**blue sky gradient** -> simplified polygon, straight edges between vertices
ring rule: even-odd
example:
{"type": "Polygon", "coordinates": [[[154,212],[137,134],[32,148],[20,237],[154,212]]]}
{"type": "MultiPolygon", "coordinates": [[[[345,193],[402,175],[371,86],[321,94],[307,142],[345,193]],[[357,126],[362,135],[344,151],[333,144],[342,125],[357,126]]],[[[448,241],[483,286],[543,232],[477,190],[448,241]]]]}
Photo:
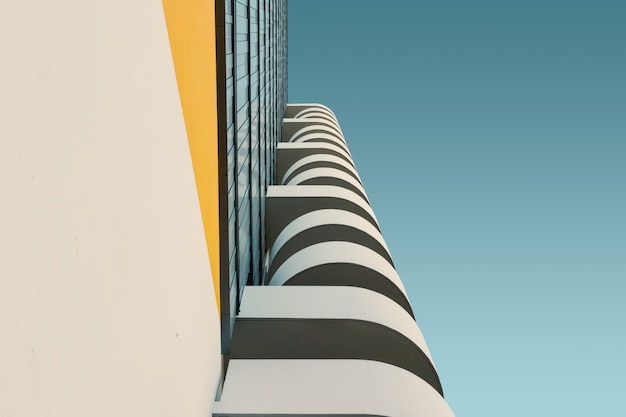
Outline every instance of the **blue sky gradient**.
{"type": "Polygon", "coordinates": [[[378,219],[438,368],[448,403],[459,417],[626,415],[623,397],[626,386],[626,147],[626,1],[420,1],[292,0],[289,4],[289,102],[320,102],[329,106],[338,117],[378,219]]]}

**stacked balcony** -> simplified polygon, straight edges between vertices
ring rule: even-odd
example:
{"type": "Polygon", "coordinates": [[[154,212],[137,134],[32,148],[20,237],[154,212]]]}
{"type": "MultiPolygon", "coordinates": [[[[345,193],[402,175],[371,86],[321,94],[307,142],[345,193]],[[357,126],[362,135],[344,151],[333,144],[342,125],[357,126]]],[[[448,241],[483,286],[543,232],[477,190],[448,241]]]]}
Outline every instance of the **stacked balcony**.
{"type": "Polygon", "coordinates": [[[253,416],[270,415],[293,416],[343,415],[384,416],[453,416],[443,397],[443,391],[427,345],[414,319],[411,306],[390,254],[335,115],[326,107],[318,104],[288,105],[283,125],[282,142],[277,146],[276,185],[269,187],[266,198],[266,237],[267,247],[264,286],[246,287],[235,325],[223,393],[214,410],[214,416],[253,416]]]}

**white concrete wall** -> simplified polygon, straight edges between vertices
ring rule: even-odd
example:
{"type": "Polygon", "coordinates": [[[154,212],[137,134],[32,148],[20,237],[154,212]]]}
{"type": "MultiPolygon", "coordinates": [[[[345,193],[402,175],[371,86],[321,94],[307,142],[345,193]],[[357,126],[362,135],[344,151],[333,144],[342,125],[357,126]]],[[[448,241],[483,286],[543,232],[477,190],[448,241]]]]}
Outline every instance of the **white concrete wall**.
{"type": "Polygon", "coordinates": [[[100,2],[62,0],[58,1],[5,2],[0,13],[0,416],[209,416],[220,369],[218,316],[188,146],[161,1],[115,0],[100,2]]]}

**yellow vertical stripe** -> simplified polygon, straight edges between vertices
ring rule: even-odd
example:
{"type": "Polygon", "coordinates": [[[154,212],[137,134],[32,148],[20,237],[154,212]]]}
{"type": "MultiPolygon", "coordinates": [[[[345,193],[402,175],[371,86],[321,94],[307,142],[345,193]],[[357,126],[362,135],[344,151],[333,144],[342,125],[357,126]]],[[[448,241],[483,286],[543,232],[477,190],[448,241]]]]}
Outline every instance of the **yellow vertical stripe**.
{"type": "Polygon", "coordinates": [[[176,75],[192,160],[202,215],[206,240],[214,283],[218,312],[220,303],[219,284],[219,229],[218,172],[217,109],[215,16],[215,0],[162,0],[176,75]]]}

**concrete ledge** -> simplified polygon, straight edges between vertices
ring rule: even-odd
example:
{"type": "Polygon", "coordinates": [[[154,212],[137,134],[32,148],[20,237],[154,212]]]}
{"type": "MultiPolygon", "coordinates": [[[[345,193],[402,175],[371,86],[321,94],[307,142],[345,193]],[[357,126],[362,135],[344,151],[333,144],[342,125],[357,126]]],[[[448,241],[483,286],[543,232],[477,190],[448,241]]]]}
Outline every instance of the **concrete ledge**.
{"type": "Polygon", "coordinates": [[[292,143],[327,143],[334,144],[344,149],[347,154],[352,158],[347,145],[343,140],[331,134],[323,133],[308,133],[290,141],[292,143]]]}
{"type": "Polygon", "coordinates": [[[388,297],[397,303],[413,316],[412,310],[402,283],[393,266],[384,258],[369,248],[350,242],[340,242],[332,241],[311,245],[297,252],[284,261],[272,276],[267,277],[269,285],[309,285],[352,286],[370,289],[388,297]]]}
{"type": "Polygon", "coordinates": [[[328,210],[317,210],[299,217],[285,227],[270,248],[268,276],[272,276],[277,268],[293,254],[302,249],[313,244],[330,241],[340,241],[357,243],[374,251],[384,258],[393,266],[393,261],[380,231],[360,216],[350,212],[342,210],[326,209],[328,210]]]}
{"type": "Polygon", "coordinates": [[[333,168],[341,170],[351,175],[361,184],[361,179],[356,171],[355,167],[344,159],[334,155],[326,154],[321,154],[315,154],[303,157],[292,164],[277,181],[279,184],[284,185],[292,177],[310,168],[323,167],[333,168]]]}
{"type": "Polygon", "coordinates": [[[336,118],[336,117],[330,108],[322,104],[316,103],[295,103],[291,104],[287,104],[285,112],[285,118],[292,118],[296,117],[301,112],[308,109],[319,109],[325,111],[331,115],[336,118]]]}
{"type": "Polygon", "coordinates": [[[231,360],[226,378],[221,401],[215,403],[212,417],[255,416],[352,416],[414,417],[421,416],[455,417],[441,395],[422,379],[401,368],[380,362],[360,360],[321,360],[231,360]]]}
{"type": "Polygon", "coordinates": [[[303,128],[310,127],[320,127],[324,126],[334,131],[338,136],[343,137],[342,131],[331,123],[331,122],[324,119],[283,119],[282,128],[282,142],[290,142],[292,137],[299,131],[303,128]]]}
{"type": "Polygon", "coordinates": [[[360,182],[351,175],[342,170],[324,167],[316,168],[313,167],[292,177],[285,185],[331,185],[341,187],[356,193],[365,200],[369,202],[368,198],[360,182]]]}
{"type": "Polygon", "coordinates": [[[356,193],[341,187],[329,185],[287,186],[269,186],[266,196],[266,237],[267,246],[271,247],[276,237],[290,222],[307,213],[322,209],[339,209],[352,212],[362,217],[379,229],[377,220],[368,202],[356,193]]]}
{"type": "Polygon", "coordinates": [[[295,163],[301,159],[309,156],[320,155],[333,155],[342,159],[354,167],[351,155],[342,148],[334,144],[324,143],[280,143],[277,145],[276,160],[276,179],[283,178],[286,171],[295,163]]]}

